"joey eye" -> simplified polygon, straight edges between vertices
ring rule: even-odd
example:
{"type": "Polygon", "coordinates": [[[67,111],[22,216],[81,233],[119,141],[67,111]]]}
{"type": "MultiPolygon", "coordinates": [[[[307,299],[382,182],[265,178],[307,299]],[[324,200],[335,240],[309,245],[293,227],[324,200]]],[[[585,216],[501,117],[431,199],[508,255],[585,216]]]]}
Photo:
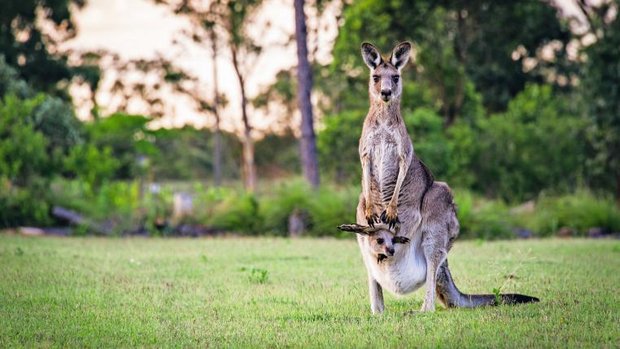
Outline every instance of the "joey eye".
{"type": "Polygon", "coordinates": [[[380,77],[376,75],[373,75],[372,78],[374,82],[378,82],[380,79],[380,77]]]}
{"type": "Polygon", "coordinates": [[[380,238],[376,240],[378,242],[376,243],[380,245],[384,243],[384,239],[380,238]]]}
{"type": "Polygon", "coordinates": [[[399,79],[399,76],[398,75],[394,75],[393,77],[392,75],[392,79],[394,83],[398,83],[399,79]]]}

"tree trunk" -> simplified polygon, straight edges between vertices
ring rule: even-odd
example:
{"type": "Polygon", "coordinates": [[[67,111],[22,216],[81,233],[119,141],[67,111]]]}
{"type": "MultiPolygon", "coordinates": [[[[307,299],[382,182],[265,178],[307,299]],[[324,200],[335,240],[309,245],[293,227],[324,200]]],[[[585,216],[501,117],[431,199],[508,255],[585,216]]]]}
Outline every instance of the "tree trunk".
{"type": "Polygon", "coordinates": [[[308,60],[307,37],[307,33],[304,9],[304,0],[294,0],[296,29],[296,37],[298,61],[298,103],[302,118],[301,125],[301,134],[300,147],[302,166],[305,178],[315,189],[319,184],[318,162],[317,158],[316,139],[313,126],[313,117],[311,100],[312,78],[312,71],[308,60]]]}
{"type": "Polygon", "coordinates": [[[213,73],[214,85],[214,90],[213,111],[215,118],[214,148],[213,155],[214,166],[213,164],[215,186],[218,187],[221,185],[221,154],[222,150],[221,143],[220,120],[219,111],[219,90],[217,70],[217,54],[218,50],[217,43],[217,35],[214,28],[212,27],[210,35],[212,46],[213,73]]]}
{"type": "Polygon", "coordinates": [[[256,170],[254,162],[254,146],[251,133],[252,129],[247,114],[247,100],[245,88],[245,83],[243,75],[240,70],[236,47],[231,46],[232,60],[234,69],[237,76],[240,87],[241,95],[241,100],[242,118],[244,126],[244,138],[242,143],[243,147],[243,159],[242,170],[244,178],[244,184],[246,189],[250,192],[254,192],[256,188],[256,170]]]}

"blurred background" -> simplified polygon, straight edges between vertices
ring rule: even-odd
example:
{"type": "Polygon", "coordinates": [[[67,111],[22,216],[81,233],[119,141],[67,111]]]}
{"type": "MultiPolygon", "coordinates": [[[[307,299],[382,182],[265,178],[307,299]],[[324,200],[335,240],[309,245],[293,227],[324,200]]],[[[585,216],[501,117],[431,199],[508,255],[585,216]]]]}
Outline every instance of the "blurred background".
{"type": "Polygon", "coordinates": [[[0,229],[17,229],[26,234],[178,235],[189,236],[222,234],[339,236],[336,225],[354,221],[361,176],[357,147],[363,121],[368,109],[367,70],[358,52],[362,41],[370,41],[387,55],[398,41],[413,41],[415,56],[403,72],[402,113],[416,151],[438,180],[447,181],[455,192],[463,237],[488,239],[551,236],[618,236],[620,221],[620,26],[617,0],[472,1],[212,0],[2,0],[0,7],[0,229]]]}

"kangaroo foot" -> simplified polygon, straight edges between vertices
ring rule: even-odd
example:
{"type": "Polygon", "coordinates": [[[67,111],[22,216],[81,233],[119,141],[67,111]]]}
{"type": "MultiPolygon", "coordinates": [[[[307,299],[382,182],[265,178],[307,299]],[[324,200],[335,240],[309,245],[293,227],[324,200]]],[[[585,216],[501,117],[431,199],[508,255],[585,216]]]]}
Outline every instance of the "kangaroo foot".
{"type": "Polygon", "coordinates": [[[435,304],[433,303],[428,302],[428,303],[425,301],[422,306],[420,311],[423,312],[434,312],[435,310],[435,304]]]}

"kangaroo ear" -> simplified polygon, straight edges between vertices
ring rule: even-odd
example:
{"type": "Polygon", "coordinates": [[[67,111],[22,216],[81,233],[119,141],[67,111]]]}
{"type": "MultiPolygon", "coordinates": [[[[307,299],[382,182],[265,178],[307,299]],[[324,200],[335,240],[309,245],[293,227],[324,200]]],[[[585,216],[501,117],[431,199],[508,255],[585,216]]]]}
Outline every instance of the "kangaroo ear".
{"type": "Polygon", "coordinates": [[[395,47],[390,58],[390,63],[395,66],[400,71],[406,64],[409,60],[411,50],[412,46],[410,42],[402,42],[395,47]]]}
{"type": "Polygon", "coordinates": [[[339,226],[338,225],[338,229],[343,231],[347,231],[359,234],[365,235],[369,235],[375,232],[375,230],[367,226],[363,226],[358,224],[343,224],[339,226]]]}
{"type": "Polygon", "coordinates": [[[369,43],[364,42],[361,47],[361,53],[364,61],[369,68],[374,69],[382,62],[382,58],[379,52],[376,47],[369,43]]]}

